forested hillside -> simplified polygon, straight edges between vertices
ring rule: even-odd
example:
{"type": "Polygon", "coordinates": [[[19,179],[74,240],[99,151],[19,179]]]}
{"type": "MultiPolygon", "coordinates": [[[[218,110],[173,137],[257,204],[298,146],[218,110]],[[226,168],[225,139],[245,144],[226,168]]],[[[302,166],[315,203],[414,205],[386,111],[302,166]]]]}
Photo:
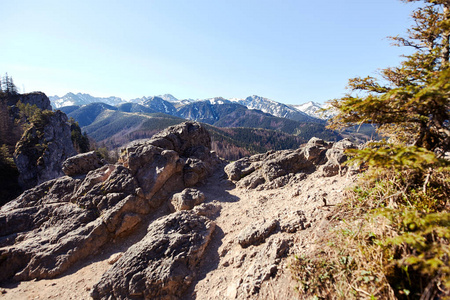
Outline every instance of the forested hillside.
{"type": "MultiPolygon", "coordinates": [[[[223,158],[234,160],[250,154],[264,152],[269,150],[292,149],[307,141],[312,137],[317,137],[332,141],[343,139],[338,132],[326,129],[324,124],[318,123],[303,123],[283,118],[279,118],[256,110],[250,110],[238,104],[228,103],[214,108],[214,114],[218,113],[217,121],[210,121],[208,128],[212,136],[214,150],[223,158]]],[[[118,108],[100,103],[95,103],[76,108],[70,106],[62,109],[68,112],[68,116],[78,121],[84,131],[101,146],[110,149],[116,149],[134,140],[139,139],[149,138],[158,132],[168,127],[185,121],[186,119],[162,113],[147,113],[144,106],[133,104],[122,104],[118,108]]],[[[214,120],[217,115],[205,114],[206,120],[214,120]]],[[[209,101],[204,108],[211,108],[209,101]]]]}

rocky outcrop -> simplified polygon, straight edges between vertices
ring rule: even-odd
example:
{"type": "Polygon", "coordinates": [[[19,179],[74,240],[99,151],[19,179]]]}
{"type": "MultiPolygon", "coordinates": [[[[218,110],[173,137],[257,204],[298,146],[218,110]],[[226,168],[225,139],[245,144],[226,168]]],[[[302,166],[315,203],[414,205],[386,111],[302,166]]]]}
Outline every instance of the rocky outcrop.
{"type": "Polygon", "coordinates": [[[348,159],[344,152],[348,149],[352,149],[356,148],[354,144],[347,139],[345,139],[340,141],[333,144],[332,148],[327,151],[326,154],[327,162],[322,166],[318,169],[321,171],[322,175],[328,177],[336,175],[341,172],[346,171],[347,167],[343,167],[342,164],[348,159]]]}
{"type": "Polygon", "coordinates": [[[94,299],[127,299],[134,298],[149,299],[177,299],[182,296],[185,291],[195,277],[195,268],[202,256],[210,240],[215,224],[207,218],[187,211],[181,211],[154,221],[149,227],[146,236],[139,242],[128,249],[122,256],[102,277],[94,287],[91,294],[94,299]]]}
{"type": "Polygon", "coordinates": [[[284,150],[275,152],[273,151],[244,158],[230,164],[225,167],[225,171],[229,179],[237,182],[238,186],[250,189],[267,189],[280,187],[289,183],[290,181],[299,179],[297,174],[310,174],[317,170],[321,166],[321,176],[332,176],[341,170],[340,164],[347,159],[343,150],[356,147],[347,139],[334,143],[329,143],[317,138],[312,138],[307,144],[300,148],[295,150],[284,150]]]}
{"type": "MultiPolygon", "coordinates": [[[[87,154],[72,158],[64,163],[66,172],[71,175],[47,181],[26,192],[0,209],[0,271],[0,281],[10,278],[21,280],[52,278],[62,273],[78,261],[96,252],[104,245],[119,237],[124,237],[135,231],[146,217],[175,193],[180,192],[188,186],[196,184],[207,177],[218,160],[210,151],[210,138],[208,133],[199,123],[188,122],[169,128],[149,140],[138,143],[124,149],[119,163],[102,165],[104,163],[95,159],[95,154],[87,154]],[[86,164],[91,161],[100,167],[93,170],[86,164]],[[203,167],[196,170],[190,161],[194,161],[203,167]],[[189,175],[192,171],[197,173],[196,179],[189,175]],[[186,177],[190,178],[189,183],[184,182],[186,177]]],[[[190,228],[199,228],[207,223],[204,218],[193,217],[193,223],[186,221],[190,228]]],[[[130,259],[124,255],[124,260],[130,259]]],[[[180,218],[184,220],[183,213],[180,218]]],[[[138,290],[137,286],[133,292],[138,290]]]]}
{"type": "Polygon", "coordinates": [[[30,106],[34,106],[34,105],[38,108],[42,110],[52,110],[52,108],[51,103],[49,99],[45,94],[46,93],[38,92],[32,92],[30,93],[9,95],[6,104],[9,106],[16,106],[19,101],[24,104],[29,104],[30,106]]]}
{"type": "Polygon", "coordinates": [[[18,142],[14,154],[14,160],[19,172],[19,183],[25,190],[44,182],[64,175],[61,166],[66,159],[76,154],[71,139],[70,127],[68,123],[67,115],[59,111],[54,112],[46,111],[41,113],[39,118],[36,119],[24,133],[18,142]]]}
{"type": "Polygon", "coordinates": [[[79,154],[71,157],[64,161],[62,165],[62,170],[65,174],[69,176],[73,176],[87,174],[89,171],[97,169],[106,164],[105,160],[101,158],[100,154],[92,150],[91,152],[79,154]]]}
{"type": "Polygon", "coordinates": [[[30,93],[22,94],[19,95],[19,99],[22,103],[32,105],[30,106],[36,105],[36,107],[42,110],[52,110],[52,108],[51,103],[49,99],[44,93],[40,92],[34,92],[30,93]]]}

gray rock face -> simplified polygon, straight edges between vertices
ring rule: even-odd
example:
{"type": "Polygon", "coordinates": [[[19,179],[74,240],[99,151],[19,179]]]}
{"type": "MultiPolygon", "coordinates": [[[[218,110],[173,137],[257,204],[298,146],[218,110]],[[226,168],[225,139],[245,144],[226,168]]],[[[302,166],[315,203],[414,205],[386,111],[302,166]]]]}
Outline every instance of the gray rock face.
{"type": "Polygon", "coordinates": [[[140,222],[139,215],[149,211],[148,205],[143,199],[136,196],[138,187],[135,180],[123,166],[109,165],[90,173],[83,179],[76,179],[66,176],[46,182],[26,192],[0,209],[0,217],[1,234],[0,243],[0,255],[4,258],[0,263],[0,269],[5,270],[0,275],[0,281],[12,277],[18,280],[29,280],[35,278],[51,278],[63,272],[75,262],[95,252],[103,245],[117,236],[124,235],[140,222]]]}
{"type": "Polygon", "coordinates": [[[279,224],[277,220],[267,221],[262,219],[262,221],[252,224],[246,227],[239,233],[238,238],[238,243],[244,248],[248,247],[252,245],[258,245],[264,242],[267,237],[272,233],[273,233],[279,224]]]}
{"type": "Polygon", "coordinates": [[[320,167],[320,171],[322,172],[323,176],[328,177],[336,175],[347,169],[347,168],[342,166],[342,163],[346,161],[347,157],[343,152],[348,149],[352,149],[357,148],[352,142],[346,139],[340,141],[333,144],[332,148],[327,151],[326,154],[327,161],[324,165],[320,167]]]}
{"type": "Polygon", "coordinates": [[[201,204],[205,200],[205,196],[201,191],[192,188],[188,188],[179,193],[174,194],[169,204],[169,208],[170,208],[172,212],[184,210],[191,210],[195,206],[201,204]]]}
{"type": "Polygon", "coordinates": [[[340,141],[334,144],[325,142],[317,138],[312,138],[306,145],[296,150],[285,150],[256,155],[246,158],[241,159],[226,166],[225,171],[229,179],[236,181],[238,186],[253,189],[266,189],[284,186],[293,179],[295,174],[300,173],[309,174],[315,171],[321,166],[323,170],[322,176],[332,176],[336,174],[335,169],[340,170],[340,164],[347,159],[344,154],[344,150],[355,146],[347,140],[340,141]]]}
{"type": "Polygon", "coordinates": [[[95,151],[91,151],[91,152],[79,154],[71,157],[64,161],[62,165],[62,170],[66,175],[71,176],[87,174],[89,171],[97,169],[106,164],[106,163],[95,151]]]}
{"type": "Polygon", "coordinates": [[[215,224],[207,218],[187,211],[181,211],[154,221],[148,228],[147,234],[141,241],[129,248],[115,264],[107,271],[93,288],[91,295],[94,299],[128,299],[132,298],[159,299],[176,299],[182,296],[185,291],[195,277],[195,267],[199,262],[210,240],[215,224]]]}
{"type": "MultiPolygon", "coordinates": [[[[69,174],[78,176],[65,176],[45,182],[25,192],[17,198],[0,208],[0,271],[0,281],[11,278],[22,280],[52,278],[62,273],[78,261],[98,251],[102,246],[118,237],[129,235],[137,229],[145,217],[172,195],[186,188],[184,178],[189,169],[185,169],[186,162],[191,159],[203,164],[204,177],[211,171],[217,159],[210,153],[207,143],[210,139],[208,133],[198,123],[188,122],[168,129],[154,139],[139,143],[125,150],[120,163],[103,165],[91,154],[74,157],[64,163],[69,174]],[[90,162],[99,167],[89,171],[90,162]],[[171,149],[163,149],[156,145],[164,145],[171,149]]],[[[186,221],[193,228],[198,228],[186,221]]]]}
{"type": "Polygon", "coordinates": [[[122,154],[119,160],[125,167],[129,168],[137,180],[147,199],[151,199],[161,187],[167,183],[173,185],[170,190],[186,186],[192,186],[203,180],[218,161],[217,157],[211,154],[210,144],[211,140],[209,134],[199,123],[191,122],[185,122],[185,123],[173,126],[156,135],[149,140],[129,146],[122,150],[122,154]]]}
{"type": "Polygon", "coordinates": [[[25,190],[44,182],[65,175],[62,171],[61,165],[67,158],[76,154],[70,136],[70,127],[67,122],[68,122],[67,116],[59,110],[55,112],[47,114],[45,118],[46,124],[42,129],[38,124],[33,124],[24,134],[21,139],[17,144],[14,155],[14,159],[20,174],[19,177],[19,183],[25,190]]]}
{"type": "Polygon", "coordinates": [[[25,104],[35,105],[42,110],[52,110],[52,108],[51,103],[49,99],[44,93],[40,92],[32,92],[34,93],[21,94],[19,98],[20,101],[25,104]]]}

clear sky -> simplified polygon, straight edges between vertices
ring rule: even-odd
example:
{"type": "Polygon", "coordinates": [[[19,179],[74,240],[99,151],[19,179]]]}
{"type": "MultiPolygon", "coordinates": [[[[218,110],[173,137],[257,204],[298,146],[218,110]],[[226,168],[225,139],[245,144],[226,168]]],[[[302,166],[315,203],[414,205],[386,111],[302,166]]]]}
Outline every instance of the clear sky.
{"type": "Polygon", "coordinates": [[[227,98],[243,98],[253,94],[290,104],[300,104],[309,101],[323,102],[344,95],[348,77],[376,75],[376,69],[397,65],[405,49],[390,46],[390,42],[385,36],[403,34],[412,21],[410,17],[414,5],[395,0],[132,0],[7,0],[0,3],[0,27],[2,32],[0,42],[0,74],[9,73],[21,91],[42,91],[49,95],[63,95],[68,92],[85,93],[100,97],[115,96],[127,99],[169,93],[180,99],[188,98],[201,99],[219,96],[227,98]]]}

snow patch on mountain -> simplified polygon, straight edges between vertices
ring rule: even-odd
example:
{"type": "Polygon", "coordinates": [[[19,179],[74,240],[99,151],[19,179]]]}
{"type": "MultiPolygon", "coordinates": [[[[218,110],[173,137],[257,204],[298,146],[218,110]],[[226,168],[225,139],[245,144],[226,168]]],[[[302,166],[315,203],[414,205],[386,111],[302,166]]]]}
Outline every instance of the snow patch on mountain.
{"type": "Polygon", "coordinates": [[[292,105],[292,107],[309,115],[318,118],[323,119],[325,120],[330,118],[335,115],[331,110],[325,111],[322,110],[325,109],[330,109],[330,106],[326,104],[321,104],[316,102],[310,101],[299,105],[292,105]]]}
{"type": "Polygon", "coordinates": [[[68,93],[62,97],[56,96],[50,96],[49,98],[51,102],[52,108],[57,109],[65,106],[69,106],[76,105],[81,106],[93,103],[101,102],[110,105],[114,106],[127,102],[119,97],[112,96],[108,97],[95,97],[88,94],[78,93],[76,94],[72,93],[68,93]]]}

